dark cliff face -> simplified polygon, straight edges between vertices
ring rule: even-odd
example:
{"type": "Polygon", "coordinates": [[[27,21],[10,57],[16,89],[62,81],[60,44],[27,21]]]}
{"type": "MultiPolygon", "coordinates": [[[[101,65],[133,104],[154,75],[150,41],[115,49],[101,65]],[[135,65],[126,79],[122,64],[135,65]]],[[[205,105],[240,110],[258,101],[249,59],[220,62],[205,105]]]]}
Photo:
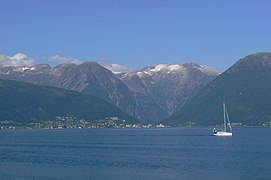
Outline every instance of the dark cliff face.
{"type": "Polygon", "coordinates": [[[174,114],[169,120],[172,124],[181,124],[185,125],[187,122],[191,121],[198,125],[212,125],[221,124],[222,120],[222,104],[225,100],[232,120],[231,121],[245,124],[246,125],[262,125],[263,123],[271,121],[271,115],[270,111],[271,103],[271,97],[270,93],[271,87],[271,53],[256,53],[258,54],[253,54],[239,60],[232,66],[199,92],[196,96],[179,111],[174,114]]]}

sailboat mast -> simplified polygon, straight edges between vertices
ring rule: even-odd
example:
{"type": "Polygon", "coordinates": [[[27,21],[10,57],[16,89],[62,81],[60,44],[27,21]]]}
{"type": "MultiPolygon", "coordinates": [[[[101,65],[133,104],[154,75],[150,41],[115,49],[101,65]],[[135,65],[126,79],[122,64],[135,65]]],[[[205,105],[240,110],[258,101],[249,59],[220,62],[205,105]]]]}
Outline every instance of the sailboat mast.
{"type": "Polygon", "coordinates": [[[224,130],[226,133],[226,110],[225,103],[223,103],[223,107],[224,121],[224,130]]]}
{"type": "Polygon", "coordinates": [[[232,132],[232,130],[230,121],[227,110],[226,108],[225,111],[226,109],[225,113],[226,111],[226,116],[229,126],[230,132],[232,132]]]}

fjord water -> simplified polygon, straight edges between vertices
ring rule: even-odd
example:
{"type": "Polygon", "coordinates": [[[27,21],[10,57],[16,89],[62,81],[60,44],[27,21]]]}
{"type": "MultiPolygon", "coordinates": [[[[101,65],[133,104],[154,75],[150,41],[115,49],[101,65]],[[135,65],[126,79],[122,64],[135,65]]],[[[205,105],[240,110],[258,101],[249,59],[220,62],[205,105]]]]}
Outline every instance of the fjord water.
{"type": "Polygon", "coordinates": [[[271,173],[270,169],[271,165],[271,128],[234,128],[234,133],[232,137],[217,137],[211,136],[212,128],[170,128],[168,129],[92,129],[70,130],[45,130],[11,131],[0,131],[0,179],[156,179],[271,179],[271,173]]]}

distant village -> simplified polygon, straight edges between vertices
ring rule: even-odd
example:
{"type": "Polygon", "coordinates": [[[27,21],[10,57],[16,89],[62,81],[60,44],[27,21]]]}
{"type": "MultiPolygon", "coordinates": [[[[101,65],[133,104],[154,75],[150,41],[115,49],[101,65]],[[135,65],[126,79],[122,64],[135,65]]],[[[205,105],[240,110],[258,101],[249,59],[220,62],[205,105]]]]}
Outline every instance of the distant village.
{"type": "MultiPolygon", "coordinates": [[[[0,130],[6,130],[27,129],[76,129],[97,128],[170,128],[170,126],[162,124],[148,124],[134,123],[136,124],[129,123],[125,120],[117,117],[109,117],[91,122],[86,121],[86,120],[71,116],[57,116],[54,120],[50,120],[42,122],[36,122],[30,123],[26,125],[20,124],[16,124],[12,121],[0,121],[0,130]]],[[[236,123],[234,122],[230,124],[234,127],[252,127],[256,125],[247,125],[240,123],[236,123]]],[[[194,122],[188,121],[184,127],[196,127],[194,122]]],[[[271,122],[267,122],[259,126],[264,127],[271,127],[271,122]]]]}
{"type": "Polygon", "coordinates": [[[95,128],[169,128],[169,126],[162,124],[143,124],[137,123],[135,124],[127,123],[126,120],[120,119],[117,117],[108,117],[104,119],[93,121],[95,122],[89,122],[83,119],[80,119],[76,117],[71,116],[67,116],[61,117],[62,116],[58,116],[53,120],[49,120],[44,122],[40,122],[30,123],[27,125],[22,125],[18,124],[14,125],[15,124],[11,121],[0,121],[0,129],[4,130],[21,129],[74,129],[95,128]]]}

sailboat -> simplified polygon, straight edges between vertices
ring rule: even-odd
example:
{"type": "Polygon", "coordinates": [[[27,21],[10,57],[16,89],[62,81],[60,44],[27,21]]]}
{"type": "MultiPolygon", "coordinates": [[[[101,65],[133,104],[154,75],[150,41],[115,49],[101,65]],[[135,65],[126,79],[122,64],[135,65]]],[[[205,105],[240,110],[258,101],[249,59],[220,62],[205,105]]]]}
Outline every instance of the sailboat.
{"type": "Polygon", "coordinates": [[[216,136],[232,136],[232,129],[231,127],[229,118],[225,103],[223,103],[223,107],[224,119],[224,128],[223,130],[219,130],[215,128],[213,130],[213,135],[216,136]],[[228,129],[227,127],[228,124],[228,129]]]}

